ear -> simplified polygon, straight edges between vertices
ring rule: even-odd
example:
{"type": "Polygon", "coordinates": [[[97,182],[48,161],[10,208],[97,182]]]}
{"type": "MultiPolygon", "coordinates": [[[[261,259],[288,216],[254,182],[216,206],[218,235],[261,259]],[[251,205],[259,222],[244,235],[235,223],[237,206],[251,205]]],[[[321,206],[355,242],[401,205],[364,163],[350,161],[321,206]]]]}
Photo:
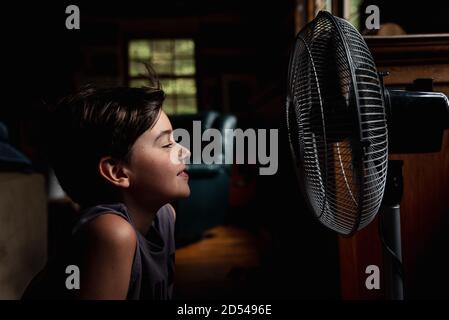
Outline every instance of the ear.
{"type": "Polygon", "coordinates": [[[100,175],[110,182],[115,186],[124,188],[128,188],[130,184],[129,181],[129,177],[126,169],[123,165],[123,163],[109,156],[100,159],[99,163],[99,167],[98,167],[100,175]]]}

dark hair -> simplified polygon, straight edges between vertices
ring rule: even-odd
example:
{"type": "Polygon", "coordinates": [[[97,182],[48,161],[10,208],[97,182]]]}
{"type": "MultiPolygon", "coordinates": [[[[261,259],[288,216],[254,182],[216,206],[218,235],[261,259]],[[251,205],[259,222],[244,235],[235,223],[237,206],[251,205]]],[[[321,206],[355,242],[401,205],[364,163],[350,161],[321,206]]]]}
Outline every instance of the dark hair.
{"type": "Polygon", "coordinates": [[[118,200],[116,191],[100,174],[98,168],[99,160],[105,156],[110,156],[119,161],[128,161],[133,144],[139,136],[154,125],[158,119],[165,95],[156,79],[156,86],[137,88],[120,87],[97,89],[90,87],[83,88],[78,92],[62,99],[50,114],[51,121],[48,139],[50,162],[62,187],[71,199],[84,207],[106,202],[114,202],[118,200]]]}

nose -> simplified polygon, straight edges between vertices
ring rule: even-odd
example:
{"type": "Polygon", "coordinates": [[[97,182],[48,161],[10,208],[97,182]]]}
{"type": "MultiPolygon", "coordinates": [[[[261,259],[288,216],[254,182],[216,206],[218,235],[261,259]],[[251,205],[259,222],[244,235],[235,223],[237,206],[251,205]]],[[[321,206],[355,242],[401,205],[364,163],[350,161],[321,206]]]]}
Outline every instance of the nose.
{"type": "Polygon", "coordinates": [[[185,147],[179,144],[178,145],[179,147],[178,156],[181,161],[183,161],[191,156],[191,152],[185,147]]]}

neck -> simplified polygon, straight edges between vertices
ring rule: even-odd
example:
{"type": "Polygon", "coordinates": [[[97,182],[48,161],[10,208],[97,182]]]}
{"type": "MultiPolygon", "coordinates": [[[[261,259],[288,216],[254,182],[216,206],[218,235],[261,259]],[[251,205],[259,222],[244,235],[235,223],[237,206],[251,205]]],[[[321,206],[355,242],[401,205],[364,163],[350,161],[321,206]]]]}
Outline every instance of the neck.
{"type": "Polygon", "coordinates": [[[137,201],[133,198],[125,195],[123,199],[128,211],[132,218],[136,228],[141,234],[146,235],[150,228],[158,210],[159,210],[160,206],[156,205],[152,205],[148,206],[148,204],[143,205],[137,201]]]}

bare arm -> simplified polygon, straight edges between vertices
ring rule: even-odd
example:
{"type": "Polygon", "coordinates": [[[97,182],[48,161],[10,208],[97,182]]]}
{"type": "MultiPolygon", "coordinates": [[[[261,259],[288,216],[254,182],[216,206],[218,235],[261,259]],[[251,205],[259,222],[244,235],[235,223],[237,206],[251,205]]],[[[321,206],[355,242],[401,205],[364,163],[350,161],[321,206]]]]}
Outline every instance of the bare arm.
{"type": "Polygon", "coordinates": [[[80,269],[80,282],[79,299],[109,299],[113,300],[126,299],[128,291],[131,274],[132,265],[136,247],[136,233],[132,226],[124,219],[114,214],[103,214],[95,219],[87,225],[86,230],[87,244],[84,251],[83,263],[80,269]]]}

